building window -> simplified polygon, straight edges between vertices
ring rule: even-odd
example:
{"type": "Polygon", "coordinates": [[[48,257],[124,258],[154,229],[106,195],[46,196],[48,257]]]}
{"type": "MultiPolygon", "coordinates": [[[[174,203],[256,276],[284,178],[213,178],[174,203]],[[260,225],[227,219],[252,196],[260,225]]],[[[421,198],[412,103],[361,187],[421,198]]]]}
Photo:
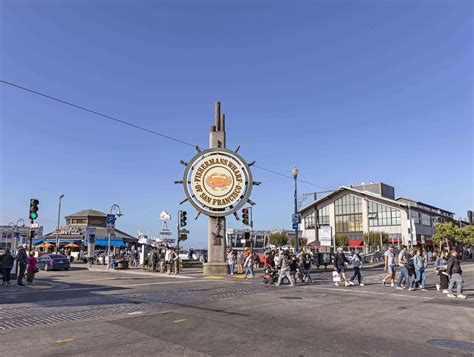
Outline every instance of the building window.
{"type": "Polygon", "coordinates": [[[410,217],[412,220],[414,224],[420,224],[420,216],[419,212],[418,212],[411,210],[410,217]]]}
{"type": "Polygon", "coordinates": [[[369,201],[369,207],[368,216],[369,226],[373,227],[376,226],[393,226],[401,224],[401,213],[399,209],[394,208],[381,204],[369,201]]]}
{"type": "Polygon", "coordinates": [[[335,201],[335,212],[336,232],[357,232],[363,230],[362,219],[362,200],[360,197],[350,194],[349,194],[335,201]]]}
{"type": "Polygon", "coordinates": [[[422,213],[421,216],[421,221],[422,225],[429,226],[431,226],[431,217],[429,215],[422,213]]]}
{"type": "Polygon", "coordinates": [[[319,225],[328,225],[330,224],[330,220],[329,205],[326,206],[318,210],[318,221],[319,225]]]}
{"type": "Polygon", "coordinates": [[[304,220],[305,225],[305,229],[314,229],[315,227],[315,213],[313,212],[305,217],[304,220]]]}

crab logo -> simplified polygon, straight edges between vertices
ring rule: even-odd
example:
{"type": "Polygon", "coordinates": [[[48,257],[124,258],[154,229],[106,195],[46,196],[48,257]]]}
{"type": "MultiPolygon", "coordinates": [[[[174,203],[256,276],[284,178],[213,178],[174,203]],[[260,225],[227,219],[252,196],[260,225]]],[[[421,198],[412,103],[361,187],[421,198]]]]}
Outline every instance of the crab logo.
{"type": "Polygon", "coordinates": [[[232,184],[232,179],[228,175],[221,173],[215,173],[206,178],[206,184],[212,189],[216,191],[220,191],[225,190],[228,186],[232,184]]]}

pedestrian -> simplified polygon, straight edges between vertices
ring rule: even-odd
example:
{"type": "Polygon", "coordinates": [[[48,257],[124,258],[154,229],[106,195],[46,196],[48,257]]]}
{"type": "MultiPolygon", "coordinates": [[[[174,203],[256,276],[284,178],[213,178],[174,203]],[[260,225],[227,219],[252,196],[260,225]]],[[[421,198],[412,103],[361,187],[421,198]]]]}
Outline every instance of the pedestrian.
{"type": "Polygon", "coordinates": [[[415,270],[416,284],[419,286],[421,282],[421,291],[427,291],[425,286],[426,282],[426,270],[425,272],[427,261],[426,263],[426,258],[422,253],[421,249],[417,249],[416,254],[413,261],[414,263],[415,270]]]}
{"type": "Polygon", "coordinates": [[[27,271],[27,284],[31,285],[33,283],[35,275],[39,270],[37,267],[37,261],[34,255],[34,251],[30,251],[28,258],[27,271]]]}
{"type": "Polygon", "coordinates": [[[384,270],[387,274],[383,279],[382,283],[384,287],[387,280],[388,278],[390,281],[390,285],[391,287],[395,287],[395,277],[396,271],[394,255],[392,246],[390,246],[386,252],[384,254],[384,270]]]}
{"type": "Polygon", "coordinates": [[[168,273],[168,275],[171,275],[174,271],[174,253],[171,247],[166,248],[165,259],[167,265],[168,273]]]}
{"type": "Polygon", "coordinates": [[[439,284],[436,284],[437,292],[441,291],[444,293],[448,293],[449,279],[449,277],[447,271],[447,262],[446,257],[444,252],[440,252],[436,261],[435,262],[435,271],[439,278],[440,279],[439,284]]]}
{"type": "Polygon", "coordinates": [[[447,297],[454,298],[456,297],[461,299],[466,299],[466,296],[462,294],[463,290],[463,285],[464,283],[462,278],[462,274],[461,263],[458,258],[458,254],[456,250],[452,249],[450,253],[450,257],[448,258],[447,265],[447,272],[450,278],[447,297]],[[453,293],[454,284],[457,286],[457,295],[455,296],[453,293]]]}
{"type": "Polygon", "coordinates": [[[407,264],[407,247],[406,245],[402,245],[402,249],[399,254],[398,257],[398,262],[400,270],[400,274],[398,279],[396,288],[399,289],[409,288],[410,286],[410,281],[407,264]]]}
{"type": "Polygon", "coordinates": [[[250,252],[247,256],[244,262],[245,273],[244,278],[248,278],[247,277],[249,274],[252,275],[252,278],[255,279],[255,276],[253,268],[254,263],[253,252],[254,251],[250,251],[250,252]]]}
{"type": "Polygon", "coordinates": [[[187,256],[188,260],[193,260],[193,255],[194,251],[192,247],[190,247],[189,251],[188,249],[188,254],[187,256]]]}
{"type": "Polygon", "coordinates": [[[432,262],[433,254],[433,253],[430,249],[427,253],[427,263],[428,263],[432,262]]]}
{"type": "Polygon", "coordinates": [[[233,251],[231,249],[227,255],[227,260],[229,267],[229,271],[231,275],[234,275],[235,263],[235,256],[233,251]]]}
{"type": "MultiPolygon", "coordinates": [[[[346,264],[350,264],[349,263],[343,251],[342,247],[338,247],[336,253],[334,257],[334,270],[343,278],[345,285],[345,286],[349,286],[348,280],[347,280],[345,272],[346,272],[346,264]]],[[[335,285],[339,287],[339,284],[336,280],[335,285]]]]}
{"type": "Polygon", "coordinates": [[[350,279],[349,284],[353,286],[355,278],[357,277],[359,286],[365,286],[362,282],[362,275],[360,270],[361,270],[363,264],[362,263],[362,259],[360,255],[360,250],[359,248],[356,252],[355,248],[352,257],[352,266],[354,270],[354,272],[351,278],[350,279]]]}
{"type": "Polygon", "coordinates": [[[239,251],[237,254],[236,260],[237,268],[237,273],[239,274],[243,274],[243,265],[245,261],[244,255],[242,251],[239,251]]]}
{"type": "Polygon", "coordinates": [[[9,248],[6,248],[5,252],[4,254],[0,256],[3,285],[5,287],[10,284],[10,274],[11,270],[13,267],[14,259],[9,248]]]}
{"type": "Polygon", "coordinates": [[[301,256],[301,264],[302,268],[303,276],[307,283],[308,282],[312,282],[312,279],[310,275],[311,263],[311,255],[308,253],[303,253],[301,256]]]}
{"type": "Polygon", "coordinates": [[[280,286],[281,283],[284,278],[287,278],[290,284],[290,286],[294,286],[294,282],[291,276],[290,272],[290,268],[288,256],[288,252],[286,250],[285,252],[281,251],[279,256],[278,263],[278,267],[280,270],[278,280],[276,284],[276,286],[280,286]]]}
{"type": "Polygon", "coordinates": [[[297,257],[293,255],[290,260],[289,263],[290,270],[290,274],[295,284],[297,281],[297,276],[298,264],[297,257]]]}
{"type": "Polygon", "coordinates": [[[155,272],[157,271],[158,260],[158,254],[156,250],[157,249],[155,249],[152,254],[152,271],[155,272]]]}
{"type": "Polygon", "coordinates": [[[409,252],[406,256],[406,265],[408,273],[408,280],[412,279],[408,289],[409,291],[413,291],[415,286],[416,281],[415,276],[415,271],[414,262],[415,250],[412,248],[410,248],[409,252]]]}
{"type": "Polygon", "coordinates": [[[24,245],[21,245],[18,251],[16,257],[16,259],[18,266],[17,286],[26,286],[23,282],[23,278],[24,278],[28,262],[28,258],[26,252],[26,244],[22,244],[24,245]]]}

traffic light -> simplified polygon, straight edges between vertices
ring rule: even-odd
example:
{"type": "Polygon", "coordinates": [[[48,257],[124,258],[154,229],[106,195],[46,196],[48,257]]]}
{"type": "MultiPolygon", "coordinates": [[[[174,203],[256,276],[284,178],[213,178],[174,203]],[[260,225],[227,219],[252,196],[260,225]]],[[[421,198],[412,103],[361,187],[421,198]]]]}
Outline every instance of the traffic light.
{"type": "Polygon", "coordinates": [[[243,208],[242,211],[242,221],[244,225],[249,225],[249,212],[247,208],[243,208]]]}
{"type": "Polygon", "coordinates": [[[29,218],[32,220],[34,220],[38,218],[38,213],[37,213],[39,209],[38,206],[40,201],[34,198],[32,199],[30,199],[30,205],[29,214],[29,218]]]}
{"type": "Polygon", "coordinates": [[[187,224],[187,212],[185,211],[180,211],[180,218],[179,216],[180,222],[180,227],[185,227],[187,224]]]}

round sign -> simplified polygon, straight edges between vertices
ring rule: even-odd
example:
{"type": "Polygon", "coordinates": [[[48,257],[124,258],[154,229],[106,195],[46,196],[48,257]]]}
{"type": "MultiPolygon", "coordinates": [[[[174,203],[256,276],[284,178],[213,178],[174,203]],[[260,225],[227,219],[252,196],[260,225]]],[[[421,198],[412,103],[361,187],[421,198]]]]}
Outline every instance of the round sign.
{"type": "Polygon", "coordinates": [[[252,176],[248,165],[241,156],[227,149],[208,149],[197,154],[186,167],[183,180],[186,197],[195,208],[206,215],[214,217],[221,217],[231,214],[241,208],[246,202],[250,196],[252,188],[252,176]]]}

